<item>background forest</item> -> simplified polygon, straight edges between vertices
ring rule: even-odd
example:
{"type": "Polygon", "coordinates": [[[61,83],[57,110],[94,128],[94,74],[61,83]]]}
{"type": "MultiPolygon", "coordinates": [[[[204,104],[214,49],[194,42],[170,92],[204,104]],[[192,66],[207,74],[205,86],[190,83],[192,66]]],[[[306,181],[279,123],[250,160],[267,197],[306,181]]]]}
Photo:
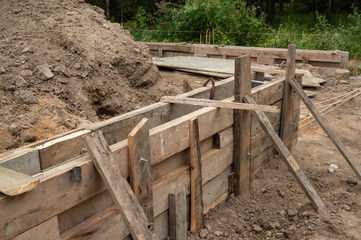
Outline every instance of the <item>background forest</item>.
{"type": "Polygon", "coordinates": [[[350,58],[361,52],[361,1],[357,0],[251,0],[180,0],[176,1],[120,0],[88,0],[86,1],[106,9],[106,2],[109,2],[108,18],[112,21],[123,23],[124,28],[129,30],[136,40],[143,41],[151,41],[174,42],[205,43],[206,35],[211,37],[213,44],[213,30],[215,44],[236,45],[242,46],[285,47],[291,43],[295,43],[299,49],[339,50],[351,52],[350,58]]]}

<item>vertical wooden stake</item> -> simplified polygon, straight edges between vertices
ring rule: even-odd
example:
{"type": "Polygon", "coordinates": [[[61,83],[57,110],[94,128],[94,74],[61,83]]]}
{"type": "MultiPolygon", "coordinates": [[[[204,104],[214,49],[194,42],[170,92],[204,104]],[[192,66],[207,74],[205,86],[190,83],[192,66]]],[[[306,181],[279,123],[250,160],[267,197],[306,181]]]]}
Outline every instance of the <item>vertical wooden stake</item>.
{"type": "Polygon", "coordinates": [[[140,204],[143,208],[149,222],[154,223],[153,196],[152,182],[151,167],[150,150],[149,135],[149,126],[148,119],[143,118],[130,133],[128,136],[129,167],[130,182],[132,189],[140,204]]]}
{"type": "Polygon", "coordinates": [[[207,44],[208,32],[208,28],[206,31],[206,35],[205,44],[207,44]]]}
{"type": "Polygon", "coordinates": [[[280,136],[285,145],[291,153],[292,149],[293,127],[293,116],[294,96],[295,94],[289,82],[295,78],[295,73],[296,45],[291,43],[288,47],[287,63],[286,70],[284,90],[282,105],[281,119],[280,130],[280,136]]]}
{"type": "Polygon", "coordinates": [[[106,0],[106,8],[107,20],[111,19],[110,18],[109,2],[109,0],[106,0]]]}
{"type": "Polygon", "coordinates": [[[178,190],[178,191],[174,193],[170,193],[168,197],[169,213],[169,232],[170,240],[186,240],[187,238],[187,234],[186,211],[186,189],[183,187],[178,190]]]}
{"type": "Polygon", "coordinates": [[[191,168],[191,205],[190,228],[190,232],[196,232],[203,228],[204,222],[204,218],[203,214],[204,208],[203,202],[202,181],[202,170],[200,148],[199,132],[198,119],[196,118],[191,119],[189,124],[190,130],[190,146],[191,168]]]}
{"type": "MultiPolygon", "coordinates": [[[[234,110],[234,149],[233,153],[234,169],[234,178],[235,184],[234,191],[236,196],[238,196],[242,193],[248,194],[250,182],[251,160],[251,112],[242,110],[234,110]]],[[[241,102],[244,97],[251,94],[251,59],[249,54],[235,59],[235,102],[241,102]]]]}
{"type": "Polygon", "coordinates": [[[213,45],[215,44],[214,35],[215,37],[214,33],[215,35],[214,30],[214,28],[212,28],[213,36],[213,45]]]}
{"type": "Polygon", "coordinates": [[[111,195],[130,231],[134,240],[151,240],[158,239],[152,231],[152,226],[149,222],[144,212],[126,179],[123,174],[120,165],[113,157],[113,155],[103,135],[100,131],[87,134],[84,139],[86,147],[92,160],[102,179],[107,189],[111,195]]]}
{"type": "Polygon", "coordinates": [[[200,34],[200,44],[202,44],[202,34],[200,34]]]}

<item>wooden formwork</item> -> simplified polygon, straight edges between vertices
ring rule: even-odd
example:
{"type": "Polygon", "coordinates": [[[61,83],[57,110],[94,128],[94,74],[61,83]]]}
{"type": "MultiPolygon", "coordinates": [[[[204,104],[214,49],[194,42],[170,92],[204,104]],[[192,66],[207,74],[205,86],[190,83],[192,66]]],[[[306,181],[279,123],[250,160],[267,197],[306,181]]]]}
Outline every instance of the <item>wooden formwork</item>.
{"type": "MultiPolygon", "coordinates": [[[[212,45],[196,44],[174,43],[145,42],[150,49],[150,53],[155,56],[169,57],[178,56],[194,56],[216,58],[233,59],[241,55],[250,54],[252,62],[267,63],[281,63],[282,61],[286,62],[287,56],[287,49],[275,48],[240,47],[236,46],[212,45]]],[[[315,66],[325,67],[342,68],[347,69],[348,67],[349,53],[341,51],[301,50],[297,50],[296,62],[305,62],[315,66]]]]}
{"type": "MultiPolygon", "coordinates": [[[[120,164],[125,177],[129,177],[128,133],[145,117],[150,121],[149,139],[153,182],[153,201],[156,233],[160,239],[169,236],[168,211],[168,195],[178,189],[184,187],[187,195],[187,208],[189,208],[190,180],[190,153],[189,120],[197,117],[199,124],[199,134],[201,154],[204,213],[225,199],[230,193],[228,189],[229,176],[233,171],[233,109],[194,106],[163,103],[157,103],[72,132],[55,137],[44,142],[39,142],[11,152],[0,155],[0,165],[40,178],[38,186],[32,191],[13,197],[0,195],[0,239],[124,239],[129,237],[129,231],[88,154],[82,152],[84,145],[82,137],[91,132],[99,130],[104,134],[116,161],[120,164]]],[[[259,124],[252,116],[251,127],[251,174],[255,173],[263,163],[273,156],[274,148],[259,124]]],[[[281,107],[285,82],[284,76],[252,89],[252,98],[259,104],[275,105],[281,107]]],[[[234,81],[233,77],[216,83],[215,99],[225,101],[234,101],[234,81]]],[[[297,134],[300,110],[298,97],[292,107],[294,128],[293,145],[297,140],[297,134]]],[[[203,87],[184,94],[183,97],[205,98],[209,97],[210,87],[203,87]]],[[[269,113],[267,115],[276,131],[280,130],[280,113],[269,113]]]]}

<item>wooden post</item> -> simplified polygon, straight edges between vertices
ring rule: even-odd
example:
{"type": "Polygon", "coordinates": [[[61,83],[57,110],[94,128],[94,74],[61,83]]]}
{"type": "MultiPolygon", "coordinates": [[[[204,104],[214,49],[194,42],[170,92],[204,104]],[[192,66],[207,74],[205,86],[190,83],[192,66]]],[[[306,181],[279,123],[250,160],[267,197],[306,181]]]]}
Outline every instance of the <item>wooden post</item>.
{"type": "MultiPolygon", "coordinates": [[[[247,194],[250,185],[251,157],[250,158],[251,150],[251,112],[242,110],[234,110],[234,150],[233,154],[234,168],[234,177],[235,183],[234,192],[237,197],[242,193],[247,194]]],[[[241,57],[237,57],[235,60],[235,102],[241,102],[244,97],[251,94],[251,59],[249,54],[241,57]]]]}
{"type": "Polygon", "coordinates": [[[296,91],[313,116],[315,119],[323,129],[328,136],[345,159],[353,170],[359,179],[361,180],[361,169],[353,159],[344,146],[333,131],[328,125],[320,113],[309,98],[308,98],[306,94],[302,89],[301,85],[297,82],[293,80],[290,82],[292,86],[296,91]]]}
{"type": "Polygon", "coordinates": [[[290,80],[293,80],[295,77],[295,70],[296,48],[296,44],[291,44],[288,48],[287,63],[286,67],[285,82],[283,98],[282,105],[281,119],[280,130],[280,136],[285,145],[289,151],[292,151],[293,125],[293,116],[294,94],[293,90],[290,84],[290,80]]]}
{"type": "Polygon", "coordinates": [[[152,184],[151,163],[150,154],[149,131],[149,126],[148,119],[144,118],[138,124],[130,133],[128,136],[129,169],[130,182],[132,189],[140,204],[143,208],[149,222],[154,223],[153,196],[152,184]]]}
{"type": "Polygon", "coordinates": [[[149,240],[158,239],[152,231],[154,228],[148,221],[146,216],[131,188],[124,176],[121,170],[120,164],[114,159],[111,151],[103,135],[100,131],[99,131],[88,134],[84,139],[85,144],[95,166],[104,182],[107,189],[111,195],[130,231],[134,240],[149,240]]]}
{"type": "Polygon", "coordinates": [[[183,187],[178,190],[178,191],[174,193],[170,193],[168,197],[169,213],[169,232],[170,240],[186,240],[187,238],[187,234],[186,207],[186,189],[183,187]]]}
{"type": "MultiPolygon", "coordinates": [[[[288,167],[311,202],[311,203],[316,210],[317,211],[327,217],[329,214],[325,206],[317,193],[303,172],[290,152],[286,147],[272,126],[272,125],[266,115],[261,111],[255,111],[255,116],[263,129],[266,133],[271,139],[274,146],[278,152],[283,158],[288,167]]],[[[246,102],[255,104],[254,100],[250,97],[246,95],[246,102]]]]}
{"type": "Polygon", "coordinates": [[[110,15],[109,4],[109,0],[106,0],[106,10],[107,20],[110,20],[110,15]]]}
{"type": "Polygon", "coordinates": [[[192,118],[189,123],[190,133],[190,146],[191,168],[191,202],[190,231],[192,232],[196,232],[203,228],[204,222],[204,218],[203,214],[204,208],[203,202],[202,179],[202,170],[201,159],[199,133],[198,118],[192,118]]]}
{"type": "Polygon", "coordinates": [[[207,28],[206,33],[205,44],[207,44],[208,34],[208,30],[207,28]]]}

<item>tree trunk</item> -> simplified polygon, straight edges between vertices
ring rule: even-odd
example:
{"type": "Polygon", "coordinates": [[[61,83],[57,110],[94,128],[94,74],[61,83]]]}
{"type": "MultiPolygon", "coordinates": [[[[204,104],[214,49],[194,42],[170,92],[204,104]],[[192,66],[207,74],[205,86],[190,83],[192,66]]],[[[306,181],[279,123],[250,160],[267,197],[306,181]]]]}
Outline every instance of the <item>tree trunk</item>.
{"type": "Polygon", "coordinates": [[[281,19],[283,19],[284,9],[284,0],[280,0],[280,9],[279,7],[280,15],[281,19]]]}
{"type": "Polygon", "coordinates": [[[107,20],[111,19],[110,18],[109,5],[109,0],[106,0],[106,12],[107,20]]]}
{"type": "Polygon", "coordinates": [[[313,10],[314,20],[316,20],[316,0],[313,0],[313,10]]]}
{"type": "Polygon", "coordinates": [[[332,0],[329,0],[328,2],[327,17],[328,22],[332,21],[331,20],[331,16],[332,6],[332,0]]]}

